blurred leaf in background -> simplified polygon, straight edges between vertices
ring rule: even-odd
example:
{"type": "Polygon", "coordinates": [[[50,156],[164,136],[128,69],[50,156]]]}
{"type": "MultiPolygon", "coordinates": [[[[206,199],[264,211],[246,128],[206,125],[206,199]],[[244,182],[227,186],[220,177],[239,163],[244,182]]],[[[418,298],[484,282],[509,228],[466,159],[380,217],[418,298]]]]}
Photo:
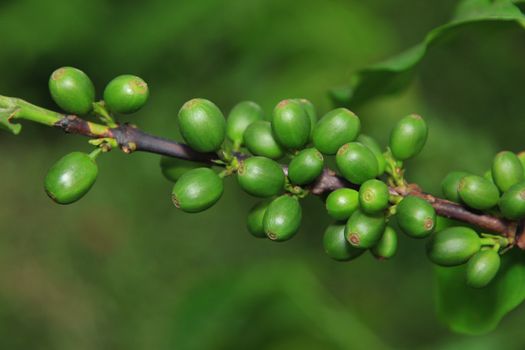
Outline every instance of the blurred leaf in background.
{"type": "MultiPolygon", "coordinates": [[[[196,216],[177,212],[170,201],[171,184],[161,177],[156,155],[111,153],[100,157],[100,177],[88,197],[71,206],[57,206],[47,199],[41,185],[48,166],[71,150],[89,150],[86,140],[27,123],[21,136],[0,135],[1,162],[0,203],[0,346],[7,349],[220,349],[224,348],[285,349],[304,348],[353,349],[370,343],[369,348],[491,349],[503,343],[506,349],[521,349],[525,339],[520,322],[524,308],[510,314],[492,334],[473,338],[456,335],[439,323],[434,313],[432,266],[426,259],[423,244],[400,237],[400,253],[393,261],[379,262],[367,255],[349,264],[333,262],[322,251],[321,236],[329,221],[318,198],[306,200],[303,228],[295,240],[282,244],[252,238],[245,230],[245,217],[254,200],[241,192],[233,180],[227,182],[225,194],[216,207],[196,216]]],[[[101,93],[105,84],[117,74],[130,73],[144,77],[151,89],[150,103],[141,113],[125,118],[146,130],[167,137],[177,137],[174,119],[183,102],[195,96],[212,99],[226,112],[238,101],[250,98],[262,104],[267,112],[282,98],[303,96],[312,100],[323,114],[331,105],[325,90],[350,79],[352,72],[420,42],[426,33],[451,18],[456,2],[312,0],[229,1],[54,1],[18,0],[0,4],[1,53],[0,58],[0,92],[55,109],[47,91],[48,75],[61,65],[77,66],[91,75],[101,93]]],[[[417,161],[408,162],[409,178],[435,193],[446,171],[460,169],[482,173],[496,150],[522,148],[522,98],[524,32],[505,25],[479,32],[466,31],[431,50],[421,64],[419,77],[400,95],[382,98],[358,108],[365,132],[386,143],[389,128],[406,113],[419,112],[430,122],[429,144],[417,161]]]]}

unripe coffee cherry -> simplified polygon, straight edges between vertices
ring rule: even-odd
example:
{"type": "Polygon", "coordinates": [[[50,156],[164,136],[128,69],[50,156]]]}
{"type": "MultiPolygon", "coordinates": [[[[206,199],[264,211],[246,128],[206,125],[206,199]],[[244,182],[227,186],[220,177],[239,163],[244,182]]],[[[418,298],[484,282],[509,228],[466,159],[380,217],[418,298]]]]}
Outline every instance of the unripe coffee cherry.
{"type": "Polygon", "coordinates": [[[254,196],[261,197],[270,197],[279,194],[283,189],[285,181],[285,176],[283,170],[279,164],[272,160],[264,157],[251,157],[241,161],[237,176],[240,187],[248,193],[254,196]]]}
{"type": "Polygon", "coordinates": [[[489,284],[497,274],[500,267],[501,261],[499,254],[495,250],[490,249],[486,250],[481,250],[471,257],[467,264],[466,275],[467,285],[476,288],[482,288],[489,284]]]}
{"type": "Polygon", "coordinates": [[[93,84],[89,77],[81,70],[71,67],[63,67],[54,71],[50,77],[49,82],[49,87],[52,98],[58,106],[66,112],[81,115],[89,113],[95,100],[95,89],[93,84]]]}
{"type": "Polygon", "coordinates": [[[120,75],[109,82],[106,87],[103,94],[104,100],[109,110],[117,113],[128,114],[136,112],[146,104],[149,96],[149,89],[147,84],[144,80],[137,76],[131,75],[120,75]]]}
{"type": "Polygon", "coordinates": [[[408,235],[415,238],[424,238],[431,234],[434,230],[436,222],[436,216],[435,209],[425,200],[421,198],[413,196],[406,196],[397,206],[396,217],[400,228],[408,235]]]}
{"type": "Polygon", "coordinates": [[[509,188],[501,197],[498,204],[501,212],[506,219],[516,220],[525,217],[525,181],[516,184],[509,188]]]}
{"type": "Polygon", "coordinates": [[[266,158],[277,159],[282,158],[284,154],[283,148],[278,144],[273,135],[270,122],[260,120],[262,121],[257,121],[248,126],[244,133],[244,143],[249,151],[254,155],[268,157],[266,158]]]}
{"type": "Polygon", "coordinates": [[[299,229],[302,217],[302,210],[298,199],[292,196],[286,195],[282,195],[271,202],[268,207],[264,216],[263,222],[264,230],[268,238],[275,241],[284,241],[289,239],[295,235],[299,229]]]}
{"type": "Polygon", "coordinates": [[[384,231],[385,225],[385,219],[383,214],[368,215],[359,210],[356,210],[349,219],[346,225],[345,232],[346,238],[352,246],[360,248],[370,248],[378,243],[384,231]]]}
{"type": "Polygon", "coordinates": [[[360,143],[352,142],[344,145],[337,151],[336,160],[337,166],[343,176],[349,181],[355,184],[361,184],[367,180],[375,178],[378,173],[378,166],[376,158],[370,149],[360,143]]]}
{"type": "Polygon", "coordinates": [[[469,175],[462,178],[458,187],[458,192],[462,201],[468,206],[475,209],[482,210],[488,209],[493,207],[498,203],[499,197],[499,189],[492,183],[483,177],[475,175],[469,175]]]}
{"type": "Polygon", "coordinates": [[[291,161],[288,168],[288,177],[293,184],[300,185],[305,185],[314,181],[322,173],[324,165],[324,159],[321,153],[316,148],[308,148],[299,152],[291,161]]]}
{"type": "Polygon", "coordinates": [[[317,122],[317,113],[314,106],[309,100],[302,98],[298,98],[297,101],[301,104],[304,109],[310,120],[310,131],[309,140],[311,140],[313,136],[313,132],[316,124],[317,122]]]}
{"type": "Polygon", "coordinates": [[[386,162],[380,146],[379,145],[376,140],[371,137],[364,134],[360,134],[357,138],[357,142],[361,143],[370,149],[375,156],[378,164],[378,172],[377,177],[383,174],[385,170],[386,166],[386,162]]]}
{"type": "Polygon", "coordinates": [[[345,108],[339,108],[329,112],[318,121],[314,129],[313,138],[314,146],[321,152],[328,155],[332,155],[336,154],[339,148],[345,144],[355,140],[360,130],[360,119],[352,112],[345,108]]]}
{"type": "Polygon", "coordinates": [[[260,202],[256,204],[251,208],[247,218],[247,227],[249,232],[254,236],[258,238],[267,238],[266,234],[264,230],[264,226],[263,219],[270,202],[269,200],[265,200],[260,202]]]}
{"type": "Polygon", "coordinates": [[[345,225],[339,225],[335,224],[327,227],[324,233],[323,242],[324,250],[328,256],[335,260],[340,261],[348,261],[356,258],[363,254],[367,250],[354,247],[346,240],[345,233],[345,225]]]}
{"type": "Polygon", "coordinates": [[[524,180],[524,170],[520,160],[514,153],[508,151],[504,151],[497,154],[493,160],[492,169],[492,175],[494,182],[501,191],[504,192],[508,190],[513,185],[524,180]]]}
{"type": "Polygon", "coordinates": [[[167,157],[163,156],[160,160],[160,165],[162,173],[168,181],[176,182],[184,174],[190,170],[204,166],[202,165],[204,164],[172,157],[167,157]]]}
{"type": "Polygon", "coordinates": [[[342,188],[334,191],[329,194],[326,200],[325,206],[328,213],[332,218],[339,221],[346,220],[358,209],[359,205],[359,193],[355,190],[347,188],[342,188]]]}
{"type": "Polygon", "coordinates": [[[387,185],[383,182],[376,179],[368,180],[361,185],[359,192],[359,201],[360,207],[362,211],[368,214],[373,214],[378,213],[384,211],[388,207],[389,199],[389,190],[387,185]]]}
{"type": "Polygon", "coordinates": [[[271,124],[274,136],[278,143],[287,149],[300,149],[308,142],[311,128],[310,118],[307,114],[301,103],[292,99],[282,101],[275,107],[271,124]]]}
{"type": "Polygon", "coordinates": [[[223,179],[215,172],[211,169],[207,168],[197,168],[189,171],[182,175],[175,184],[172,191],[172,200],[175,206],[186,212],[191,213],[200,212],[209,208],[215,204],[221,198],[223,191],[223,179]]]}
{"type": "Polygon", "coordinates": [[[484,173],[483,177],[488,180],[494,184],[495,184],[492,174],[492,170],[488,170],[484,173]]]}
{"type": "Polygon", "coordinates": [[[457,266],[465,263],[476,253],[481,249],[481,242],[477,233],[472,229],[465,227],[451,227],[435,233],[427,244],[427,255],[431,261],[438,265],[445,266],[457,266]]]}
{"type": "Polygon", "coordinates": [[[462,202],[458,192],[458,189],[461,179],[469,174],[465,172],[461,171],[453,171],[448,173],[442,182],[441,187],[442,187],[442,191],[445,197],[449,200],[458,203],[462,202]]]}
{"type": "Polygon", "coordinates": [[[380,240],[375,246],[371,248],[371,252],[376,258],[381,260],[388,259],[392,257],[396,254],[397,248],[397,234],[391,226],[387,226],[384,231],[380,240]]]}
{"type": "Polygon", "coordinates": [[[98,167],[94,160],[86,153],[78,152],[72,152],[63,157],[54,164],[49,170],[46,176],[44,184],[45,190],[49,197],[58,204],[70,204],[80,199],[88,192],[95,182],[98,174],[98,167]]]}
{"type": "Polygon", "coordinates": [[[178,119],[178,123],[181,134],[188,145],[195,150],[201,152],[210,152],[217,151],[221,146],[225,137],[225,133],[226,123],[222,113],[218,107],[209,100],[196,98],[189,101],[184,104],[179,112],[178,119]]]}
{"type": "Polygon", "coordinates": [[[523,168],[524,168],[524,173],[525,171],[525,151],[523,151],[517,154],[518,158],[519,159],[521,163],[523,168]]]}
{"type": "Polygon", "coordinates": [[[427,126],[426,123],[421,116],[413,114],[401,119],[392,130],[390,137],[390,148],[394,157],[399,160],[405,160],[413,157],[420,153],[426,142],[428,134],[427,126]]]}
{"type": "Polygon", "coordinates": [[[242,146],[243,142],[244,134],[247,128],[253,123],[264,119],[263,110],[259,105],[251,101],[243,101],[234,106],[230,112],[226,121],[226,135],[233,143],[236,148],[242,146]]]}

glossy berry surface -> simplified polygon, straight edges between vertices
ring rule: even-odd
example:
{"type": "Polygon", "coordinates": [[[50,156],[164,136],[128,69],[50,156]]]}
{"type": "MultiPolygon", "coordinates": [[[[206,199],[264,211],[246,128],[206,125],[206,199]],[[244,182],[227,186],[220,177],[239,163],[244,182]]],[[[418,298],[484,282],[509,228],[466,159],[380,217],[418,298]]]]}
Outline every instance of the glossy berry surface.
{"type": "Polygon", "coordinates": [[[182,136],[188,145],[195,150],[201,152],[210,152],[217,151],[221,146],[225,138],[226,123],[223,114],[217,106],[209,100],[203,99],[192,99],[183,105],[179,112],[178,119],[178,125],[182,136]]]}
{"type": "Polygon", "coordinates": [[[55,102],[60,108],[69,113],[83,115],[88,113],[92,110],[92,106],[95,100],[95,88],[90,78],[82,71],[76,68],[70,67],[63,67],[54,71],[50,77],[49,82],[49,89],[52,97],[55,102]]]}
{"type": "Polygon", "coordinates": [[[483,177],[475,175],[469,175],[462,178],[458,187],[458,192],[461,199],[468,206],[475,209],[483,210],[491,208],[498,204],[499,196],[499,191],[495,184],[483,177]]]}
{"type": "Polygon", "coordinates": [[[427,243],[427,255],[431,261],[438,265],[445,266],[457,266],[465,263],[475,254],[481,249],[481,242],[477,233],[472,229],[465,227],[451,227],[435,233],[427,243]]]}
{"type": "Polygon", "coordinates": [[[387,226],[384,231],[378,243],[370,249],[371,253],[378,259],[381,260],[390,259],[396,254],[398,241],[396,232],[391,226],[387,226]]]}
{"type": "Polygon", "coordinates": [[[372,151],[376,158],[378,166],[378,172],[377,177],[383,174],[385,170],[386,166],[386,161],[380,146],[375,139],[369,136],[364,134],[360,134],[357,138],[358,142],[364,145],[372,151]]]}
{"type": "Polygon", "coordinates": [[[385,228],[385,219],[383,214],[368,215],[357,209],[350,217],[346,225],[345,232],[346,238],[352,246],[360,248],[371,248],[378,243],[385,228]]]}
{"type": "Polygon", "coordinates": [[[324,233],[323,240],[323,244],[324,250],[328,256],[335,260],[340,261],[347,261],[352,260],[363,254],[367,250],[354,247],[346,240],[345,233],[345,225],[340,225],[334,224],[327,227],[324,233]]]}
{"type": "Polygon", "coordinates": [[[496,155],[493,161],[491,172],[494,183],[496,184],[500,191],[505,192],[512,186],[524,180],[524,169],[518,156],[511,152],[507,151],[502,151],[496,155]]]}
{"type": "Polygon", "coordinates": [[[261,238],[267,238],[266,234],[264,230],[264,216],[270,203],[269,199],[258,203],[253,206],[250,210],[247,219],[247,226],[248,230],[254,237],[261,238]]]}
{"type": "Polygon", "coordinates": [[[198,168],[189,171],[182,175],[175,184],[172,191],[172,200],[175,206],[186,212],[191,213],[200,212],[209,208],[219,200],[223,193],[224,188],[223,181],[216,172],[208,168],[198,168]]]}
{"type": "Polygon", "coordinates": [[[368,214],[373,214],[378,213],[386,209],[389,203],[389,191],[388,187],[383,181],[372,179],[368,180],[361,185],[359,192],[359,202],[361,210],[368,214]]]}
{"type": "Polygon", "coordinates": [[[325,205],[328,214],[334,219],[339,221],[346,220],[359,208],[359,194],[357,190],[346,188],[342,188],[334,191],[329,194],[326,200],[325,205]]]}
{"type": "Polygon", "coordinates": [[[355,184],[361,184],[368,180],[376,177],[378,173],[378,164],[375,155],[367,147],[360,143],[352,142],[344,145],[337,151],[336,160],[337,166],[343,176],[349,181],[355,184]]]}
{"type": "Polygon", "coordinates": [[[311,128],[311,123],[310,118],[300,102],[292,99],[288,99],[280,102],[274,109],[271,124],[273,134],[278,143],[287,149],[301,149],[309,140],[311,128]]]}
{"type": "Polygon", "coordinates": [[[462,202],[459,194],[458,189],[461,179],[469,174],[465,172],[461,171],[453,171],[448,173],[442,182],[441,187],[442,187],[442,191],[445,197],[449,200],[458,203],[462,202]]]}
{"type": "Polygon", "coordinates": [[[416,238],[424,238],[431,234],[434,230],[436,222],[436,216],[435,209],[424,199],[414,196],[407,196],[398,204],[397,208],[396,217],[400,228],[409,236],[416,238]]]}
{"type": "Polygon", "coordinates": [[[351,142],[355,140],[360,130],[360,119],[352,112],[345,108],[339,108],[329,112],[318,121],[313,134],[313,138],[314,146],[321,152],[328,155],[334,155],[342,145],[351,142]]]}
{"type": "Polygon", "coordinates": [[[426,123],[419,115],[412,114],[401,119],[392,130],[390,137],[390,143],[389,143],[391,151],[394,157],[399,160],[405,160],[413,157],[420,153],[426,142],[428,134],[428,131],[426,123]]]}
{"type": "Polygon", "coordinates": [[[498,204],[500,210],[504,217],[512,220],[516,220],[525,217],[525,181],[516,184],[509,188],[501,197],[498,204]]]}
{"type": "Polygon", "coordinates": [[[468,285],[474,288],[481,288],[487,286],[494,278],[496,276],[501,264],[499,253],[492,249],[488,249],[486,250],[481,250],[471,257],[467,264],[466,275],[467,286],[468,285]]]}
{"type": "Polygon", "coordinates": [[[272,159],[278,159],[284,157],[284,149],[278,144],[273,135],[270,122],[261,120],[262,121],[256,121],[247,127],[244,133],[244,143],[246,147],[253,155],[266,157],[272,159]]]}
{"type": "Polygon", "coordinates": [[[278,194],[283,191],[285,180],[285,175],[280,165],[273,160],[263,157],[251,157],[242,161],[238,170],[237,176],[240,187],[248,193],[257,197],[270,197],[278,194]]]}
{"type": "Polygon", "coordinates": [[[293,184],[302,185],[308,184],[314,181],[322,173],[324,165],[324,159],[322,154],[315,148],[307,148],[299,152],[291,161],[288,168],[288,177],[293,184]]]}
{"type": "Polygon", "coordinates": [[[62,204],[70,204],[80,199],[88,192],[95,182],[98,174],[98,167],[94,160],[86,153],[78,152],[72,152],[63,157],[54,164],[49,170],[45,178],[44,184],[45,190],[49,197],[57,203],[62,204]]]}
{"type": "Polygon", "coordinates": [[[271,202],[265,212],[263,222],[264,230],[268,238],[275,241],[285,241],[293,237],[299,229],[302,217],[302,210],[299,201],[294,197],[287,195],[282,195],[271,202]]]}
{"type": "Polygon", "coordinates": [[[230,112],[226,121],[226,134],[236,147],[243,145],[244,135],[247,128],[254,122],[263,120],[264,116],[262,108],[257,103],[250,101],[244,101],[235,105],[230,112]]]}
{"type": "Polygon", "coordinates": [[[145,105],[149,97],[149,89],[147,83],[140,77],[132,75],[120,75],[109,82],[104,91],[104,100],[109,110],[117,113],[128,114],[136,112],[145,105]]]}

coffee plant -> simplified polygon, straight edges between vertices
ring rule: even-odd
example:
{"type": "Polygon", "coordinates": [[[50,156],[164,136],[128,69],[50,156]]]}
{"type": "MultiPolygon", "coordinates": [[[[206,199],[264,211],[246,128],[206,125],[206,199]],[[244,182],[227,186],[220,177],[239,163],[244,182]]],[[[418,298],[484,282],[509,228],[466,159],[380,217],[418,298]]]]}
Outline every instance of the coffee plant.
{"type": "MultiPolygon", "coordinates": [[[[103,100],[96,101],[95,87],[87,75],[77,68],[61,67],[51,74],[49,81],[51,97],[64,114],[39,107],[18,98],[0,96],[0,127],[18,135],[22,127],[16,121],[25,120],[61,129],[66,132],[88,137],[92,148],[88,153],[75,151],[64,156],[51,166],[44,180],[45,193],[57,204],[71,204],[85,196],[95,184],[98,175],[97,158],[117,148],[126,153],[141,151],[161,155],[160,169],[165,177],[175,183],[170,195],[176,209],[189,213],[199,213],[219,202],[224,190],[224,177],[235,177],[241,189],[260,200],[247,214],[247,230],[253,237],[279,242],[290,240],[299,232],[302,219],[302,201],[309,196],[318,196],[324,201],[327,214],[334,221],[324,231],[322,244],[327,255],[336,261],[351,261],[369,251],[376,259],[385,260],[395,257],[399,233],[418,240],[426,239],[427,257],[436,265],[449,268],[462,266],[461,278],[466,289],[483,289],[493,285],[504,267],[502,257],[525,247],[525,153],[502,151],[496,155],[484,174],[473,174],[462,171],[451,171],[442,181],[443,198],[426,193],[416,184],[408,182],[406,161],[416,157],[424,147],[430,130],[424,118],[416,114],[401,117],[391,131],[388,145],[383,147],[373,138],[361,132],[361,119],[348,108],[340,107],[319,115],[315,106],[305,98],[283,99],[271,112],[265,111],[255,102],[243,101],[234,106],[226,117],[218,106],[206,99],[194,98],[181,106],[176,121],[185,144],[148,134],[134,125],[118,122],[118,115],[138,112],[149,99],[148,84],[138,76],[122,75],[110,80],[103,92],[103,100]],[[438,217],[449,219],[438,229],[438,217]]],[[[332,95],[337,105],[357,105],[369,97],[364,92],[376,87],[378,94],[397,91],[406,84],[403,78],[424,56],[426,48],[434,39],[470,21],[499,20],[525,22],[521,13],[515,12],[512,2],[500,1],[498,6],[477,4],[473,15],[468,8],[476,1],[467,1],[454,22],[439,29],[408,55],[358,73],[351,86],[333,90],[332,95]],[[383,84],[390,80],[401,83],[383,84]]]]}

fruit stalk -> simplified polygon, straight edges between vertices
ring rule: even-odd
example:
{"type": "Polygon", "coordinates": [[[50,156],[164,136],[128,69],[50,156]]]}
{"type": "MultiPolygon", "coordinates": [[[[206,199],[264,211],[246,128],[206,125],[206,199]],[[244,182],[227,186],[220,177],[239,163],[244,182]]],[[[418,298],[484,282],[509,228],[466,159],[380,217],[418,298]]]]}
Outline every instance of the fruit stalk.
{"type": "MultiPolygon", "coordinates": [[[[87,121],[75,115],[68,115],[62,114],[36,106],[18,98],[5,97],[0,95],[0,124],[5,122],[9,125],[0,125],[14,132],[15,120],[19,119],[26,120],[61,129],[67,133],[82,135],[94,139],[114,139],[124,153],[140,151],[208,164],[220,165],[220,158],[214,153],[205,153],[196,151],[187,145],[168,139],[149,134],[130,124],[122,124],[114,127],[87,121]],[[8,117],[2,119],[2,113],[8,117]]],[[[422,198],[431,204],[435,209],[438,215],[477,226],[486,231],[496,233],[508,238],[510,242],[525,250],[525,224],[506,220],[496,216],[476,213],[461,205],[425,193],[415,184],[408,185],[389,188],[390,194],[404,197],[411,195],[422,198]]],[[[351,183],[336,174],[333,170],[325,168],[320,176],[309,187],[310,193],[320,196],[325,196],[339,188],[349,188],[358,189],[359,186],[351,183]]],[[[239,157],[245,158],[244,154],[239,157]]]]}

